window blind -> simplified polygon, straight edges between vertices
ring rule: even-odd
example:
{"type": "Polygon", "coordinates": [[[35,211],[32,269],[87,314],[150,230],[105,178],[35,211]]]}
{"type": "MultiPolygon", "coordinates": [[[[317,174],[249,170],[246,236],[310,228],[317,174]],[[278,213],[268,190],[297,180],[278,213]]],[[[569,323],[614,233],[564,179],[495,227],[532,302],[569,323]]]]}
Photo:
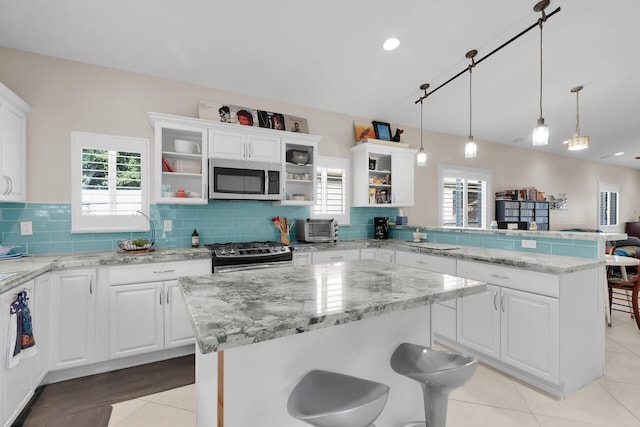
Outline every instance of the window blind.
{"type": "Polygon", "coordinates": [[[321,215],[343,215],[346,210],[344,181],[345,169],[336,168],[318,167],[316,179],[316,202],[314,206],[314,214],[321,215]]]}

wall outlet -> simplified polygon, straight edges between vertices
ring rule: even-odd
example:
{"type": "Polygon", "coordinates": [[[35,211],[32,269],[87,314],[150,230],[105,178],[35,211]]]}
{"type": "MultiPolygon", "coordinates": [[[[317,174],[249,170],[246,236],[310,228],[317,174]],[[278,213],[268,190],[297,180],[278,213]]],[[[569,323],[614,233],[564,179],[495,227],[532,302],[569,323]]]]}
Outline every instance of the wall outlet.
{"type": "Polygon", "coordinates": [[[537,246],[537,241],[535,240],[522,240],[521,243],[522,247],[525,248],[530,248],[535,249],[537,246]]]}
{"type": "Polygon", "coordinates": [[[172,220],[168,219],[167,219],[165,220],[164,221],[164,225],[163,230],[166,232],[171,232],[172,230],[172,220]]]}
{"type": "Polygon", "coordinates": [[[31,235],[33,234],[32,227],[32,222],[30,221],[21,221],[20,224],[20,234],[24,236],[31,235]]]}

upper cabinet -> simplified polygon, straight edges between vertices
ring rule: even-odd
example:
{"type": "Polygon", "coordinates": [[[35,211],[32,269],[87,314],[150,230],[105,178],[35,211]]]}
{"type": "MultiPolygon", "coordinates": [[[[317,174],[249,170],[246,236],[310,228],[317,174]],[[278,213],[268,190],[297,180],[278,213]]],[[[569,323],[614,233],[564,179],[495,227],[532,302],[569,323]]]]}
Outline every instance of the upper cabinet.
{"type": "Polygon", "coordinates": [[[155,157],[153,161],[155,182],[155,199],[157,203],[206,204],[208,199],[207,186],[207,126],[200,120],[166,115],[155,113],[149,113],[151,124],[155,129],[154,149],[155,157]]]}
{"type": "Polygon", "coordinates": [[[285,199],[276,204],[309,205],[314,203],[315,194],[314,190],[315,172],[314,161],[320,136],[184,117],[149,112],[150,123],[155,130],[155,158],[153,162],[155,169],[156,203],[206,204],[208,200],[208,158],[270,163],[279,165],[282,172],[280,181],[285,199]],[[291,155],[295,153],[297,157],[287,157],[291,155]]]}
{"type": "Polygon", "coordinates": [[[317,140],[303,140],[299,138],[283,138],[282,152],[283,172],[283,191],[286,199],[278,203],[284,205],[314,205],[316,192],[315,194],[316,173],[315,160],[317,153],[317,140]]]}
{"type": "Polygon", "coordinates": [[[217,129],[212,129],[210,133],[209,156],[213,158],[256,161],[278,163],[280,162],[281,148],[281,140],[277,137],[262,135],[253,135],[242,132],[243,128],[233,132],[217,129]]]}
{"type": "Polygon", "coordinates": [[[27,114],[32,108],[0,82],[0,201],[9,202],[26,202],[26,136],[27,114]]]}
{"type": "Polygon", "coordinates": [[[412,149],[367,143],[362,143],[351,148],[353,159],[353,206],[359,207],[374,206],[405,207],[414,205],[414,157],[416,150],[412,149]]]}

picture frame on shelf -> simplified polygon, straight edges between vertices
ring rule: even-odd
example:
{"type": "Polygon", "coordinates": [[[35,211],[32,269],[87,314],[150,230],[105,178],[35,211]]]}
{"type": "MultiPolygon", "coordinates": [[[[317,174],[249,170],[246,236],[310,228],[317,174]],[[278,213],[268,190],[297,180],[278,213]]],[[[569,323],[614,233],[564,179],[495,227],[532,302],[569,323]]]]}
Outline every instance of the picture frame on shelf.
{"type": "Polygon", "coordinates": [[[376,135],[374,129],[373,124],[364,122],[354,121],[354,125],[355,137],[357,142],[364,141],[370,138],[375,139],[376,135]]]}
{"type": "Polygon", "coordinates": [[[230,115],[231,122],[247,126],[258,126],[258,118],[257,111],[253,109],[241,106],[229,105],[230,115]]]}
{"type": "Polygon", "coordinates": [[[272,129],[279,130],[285,130],[285,122],[283,114],[259,110],[257,111],[259,127],[272,129]]]}
{"type": "Polygon", "coordinates": [[[376,139],[390,141],[392,136],[390,124],[383,122],[374,121],[372,122],[375,134],[376,139]]]}
{"type": "Polygon", "coordinates": [[[299,117],[284,114],[284,122],[285,130],[292,132],[296,132],[308,134],[309,133],[307,119],[299,117]]]}

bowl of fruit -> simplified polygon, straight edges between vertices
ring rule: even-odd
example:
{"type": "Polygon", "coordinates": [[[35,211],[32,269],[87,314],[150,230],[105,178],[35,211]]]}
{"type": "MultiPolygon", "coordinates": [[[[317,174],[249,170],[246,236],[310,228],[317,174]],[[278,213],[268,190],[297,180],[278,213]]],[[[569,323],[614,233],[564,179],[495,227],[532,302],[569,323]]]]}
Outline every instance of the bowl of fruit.
{"type": "Polygon", "coordinates": [[[138,238],[137,239],[120,241],[118,243],[119,247],[124,251],[148,251],[152,250],[153,242],[149,242],[146,238],[138,238]]]}

